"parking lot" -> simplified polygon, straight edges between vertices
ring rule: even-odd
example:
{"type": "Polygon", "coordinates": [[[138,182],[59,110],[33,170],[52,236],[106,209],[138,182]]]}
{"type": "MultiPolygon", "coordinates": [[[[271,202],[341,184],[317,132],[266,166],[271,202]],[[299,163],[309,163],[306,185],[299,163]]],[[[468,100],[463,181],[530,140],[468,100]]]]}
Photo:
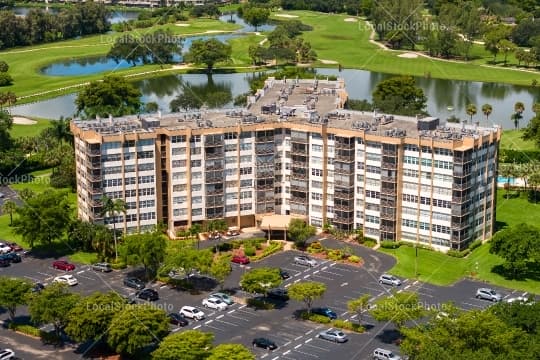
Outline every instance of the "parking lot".
{"type": "MultiPolygon", "coordinates": [[[[304,304],[291,300],[273,310],[257,310],[237,303],[222,312],[202,308],[201,301],[210,293],[205,291],[194,294],[157,283],[146,285],[159,291],[160,299],[153,304],[167,312],[178,312],[183,305],[197,306],[206,313],[205,320],[191,322],[186,328],[171,327],[171,331],[175,332],[190,329],[213,332],[216,343],[238,342],[250,347],[254,337],[267,337],[274,341],[279,348],[271,352],[257,348],[253,349],[259,359],[282,359],[368,359],[376,347],[399,350],[395,342],[397,334],[392,324],[378,323],[365,312],[361,322],[369,328],[364,334],[348,334],[349,342],[340,344],[317,338],[317,334],[328,326],[295,319],[295,312],[302,309],[304,304]]],[[[246,266],[233,264],[233,271],[224,284],[225,288],[236,292],[234,296],[243,297],[248,295],[240,291],[238,284],[243,273],[253,268],[265,266],[278,267],[288,272],[291,277],[282,283],[285,288],[302,281],[318,281],[327,285],[327,291],[323,298],[315,302],[313,306],[326,306],[337,312],[338,318],[354,322],[358,321],[357,315],[347,312],[347,302],[368,293],[372,302],[391,294],[394,287],[378,283],[379,276],[394,264],[393,260],[386,255],[362,248],[357,248],[364,252],[363,257],[367,261],[361,268],[320,259],[317,266],[310,267],[294,264],[294,257],[300,252],[292,251],[283,252],[246,266]]],[[[438,308],[443,303],[451,301],[463,309],[481,309],[493,303],[475,298],[476,289],[485,285],[466,280],[449,287],[441,287],[403,278],[403,283],[396,291],[416,291],[425,307],[438,308]]],[[[72,273],[78,280],[79,284],[71,289],[86,295],[99,291],[115,291],[124,296],[134,296],[136,291],[123,285],[123,279],[131,270],[114,271],[110,273],[94,272],[89,265],[80,265],[72,273]]],[[[53,259],[40,259],[28,257],[22,263],[14,264],[6,268],[0,268],[0,274],[26,278],[32,281],[48,284],[57,276],[66,273],[52,268],[53,259]]],[[[504,297],[523,295],[523,293],[489,286],[501,292],[504,297]]],[[[61,359],[72,359],[66,353],[61,359]]],[[[141,303],[146,301],[136,299],[141,303]]]]}

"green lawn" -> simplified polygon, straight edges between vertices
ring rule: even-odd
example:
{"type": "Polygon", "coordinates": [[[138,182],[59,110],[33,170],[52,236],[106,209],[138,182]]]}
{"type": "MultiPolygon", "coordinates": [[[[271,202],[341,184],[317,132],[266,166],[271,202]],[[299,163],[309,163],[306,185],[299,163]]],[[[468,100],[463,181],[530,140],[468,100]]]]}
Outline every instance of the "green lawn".
{"type": "MultiPolygon", "coordinates": [[[[405,51],[386,51],[368,41],[371,30],[361,18],[358,22],[345,22],[344,20],[351,16],[335,14],[323,14],[306,11],[290,11],[285,14],[298,16],[298,19],[314,27],[313,31],[304,33],[303,37],[310,42],[318,55],[319,59],[333,60],[338,62],[345,67],[363,69],[387,73],[402,74],[421,76],[428,74],[432,77],[437,78],[491,82],[502,82],[526,85],[530,85],[533,78],[540,80],[540,73],[536,76],[530,73],[508,69],[482,66],[492,60],[492,56],[487,53],[480,47],[475,47],[472,52],[481,58],[469,63],[459,63],[420,57],[414,59],[397,57],[405,51]]],[[[285,18],[277,17],[273,14],[273,18],[282,20],[285,18]]]]}
{"type": "Polygon", "coordinates": [[[534,141],[528,140],[522,140],[523,130],[504,130],[502,134],[500,145],[501,150],[502,149],[527,150],[537,150],[534,141]]]}
{"type": "Polygon", "coordinates": [[[497,192],[496,217],[498,223],[502,226],[505,224],[509,226],[515,226],[519,224],[524,223],[536,225],[540,225],[540,201],[536,204],[528,201],[526,192],[522,191],[518,195],[517,191],[510,191],[510,194],[517,197],[507,199],[504,197],[507,192],[503,189],[499,189],[497,192]]]}
{"type": "Polygon", "coordinates": [[[50,126],[50,120],[42,119],[34,119],[38,123],[31,125],[26,125],[14,124],[10,132],[10,133],[13,138],[28,137],[33,137],[38,135],[45,129],[50,126]]]}

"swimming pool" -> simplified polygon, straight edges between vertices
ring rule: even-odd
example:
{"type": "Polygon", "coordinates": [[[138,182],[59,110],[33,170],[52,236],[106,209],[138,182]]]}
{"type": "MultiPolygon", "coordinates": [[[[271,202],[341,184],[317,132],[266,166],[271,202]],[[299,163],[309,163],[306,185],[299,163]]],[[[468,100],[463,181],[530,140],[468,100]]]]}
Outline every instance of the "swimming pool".
{"type": "Polygon", "coordinates": [[[497,177],[497,181],[498,183],[502,183],[504,184],[509,183],[510,185],[514,185],[516,181],[516,179],[511,177],[509,178],[501,176],[499,176],[497,177]]]}

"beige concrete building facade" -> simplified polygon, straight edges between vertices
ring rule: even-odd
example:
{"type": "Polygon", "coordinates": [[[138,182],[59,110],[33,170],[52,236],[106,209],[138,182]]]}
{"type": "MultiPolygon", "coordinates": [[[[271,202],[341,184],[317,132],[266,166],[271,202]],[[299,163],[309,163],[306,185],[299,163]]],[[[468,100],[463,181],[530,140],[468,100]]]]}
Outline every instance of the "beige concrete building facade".
{"type": "Polygon", "coordinates": [[[348,95],[343,81],[301,80],[277,80],[270,77],[256,95],[250,97],[246,108],[73,121],[71,125],[75,138],[79,217],[85,220],[117,224],[128,232],[143,231],[160,222],[166,224],[172,236],[177,228],[213,219],[225,219],[230,226],[246,227],[259,225],[264,215],[275,214],[301,216],[317,228],[327,224],[346,231],[362,228],[366,236],[380,240],[416,242],[443,250],[465,248],[472,240],[490,238],[495,222],[495,198],[498,146],[501,134],[500,127],[483,128],[472,125],[444,124],[436,118],[419,118],[343,110],[348,95]],[[127,207],[126,215],[102,218],[100,198],[104,195],[125,200],[127,207]]]}

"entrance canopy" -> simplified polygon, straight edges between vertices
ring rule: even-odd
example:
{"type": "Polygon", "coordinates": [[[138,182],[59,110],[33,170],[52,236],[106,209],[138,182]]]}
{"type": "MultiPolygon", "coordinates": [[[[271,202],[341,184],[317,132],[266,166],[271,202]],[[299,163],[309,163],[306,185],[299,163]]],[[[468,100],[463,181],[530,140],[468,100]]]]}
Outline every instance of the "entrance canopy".
{"type": "Polygon", "coordinates": [[[260,230],[282,230],[286,231],[291,219],[300,218],[304,218],[299,216],[287,215],[266,215],[262,217],[260,225],[260,230]]]}

